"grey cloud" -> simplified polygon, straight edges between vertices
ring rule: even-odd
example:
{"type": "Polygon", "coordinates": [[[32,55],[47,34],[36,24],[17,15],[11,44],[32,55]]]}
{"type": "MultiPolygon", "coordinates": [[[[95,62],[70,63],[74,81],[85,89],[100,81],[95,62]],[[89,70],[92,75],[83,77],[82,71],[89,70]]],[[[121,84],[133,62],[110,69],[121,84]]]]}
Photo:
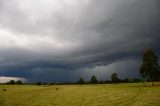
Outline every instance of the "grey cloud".
{"type": "Polygon", "coordinates": [[[0,75],[27,77],[32,81],[43,80],[50,81],[54,80],[56,81],[60,80],[63,81],[76,80],[76,77],[86,74],[86,77],[96,73],[95,68],[98,67],[98,70],[104,70],[102,75],[109,73],[105,76],[110,77],[109,74],[113,72],[121,72],[119,76],[126,77],[130,77],[132,73],[134,77],[138,75],[138,71],[139,66],[135,63],[140,63],[141,55],[145,48],[152,48],[159,55],[160,53],[158,45],[160,45],[159,41],[160,39],[160,21],[159,23],[160,15],[159,11],[160,9],[160,4],[159,0],[120,0],[116,1],[110,0],[81,0],[66,0],[58,1],[46,0],[42,1],[24,0],[25,1],[15,0],[11,1],[7,0],[6,1],[0,0],[0,43],[1,41],[0,50],[0,75]],[[135,70],[135,72],[128,73],[127,70],[135,70]],[[82,71],[84,70],[92,70],[90,71],[82,71]],[[131,62],[131,57],[134,62],[131,62]]]}
{"type": "Polygon", "coordinates": [[[86,80],[90,80],[91,77],[93,75],[97,76],[98,80],[107,80],[105,79],[109,80],[111,79],[111,75],[114,73],[117,73],[119,78],[139,78],[140,76],[138,70],[139,64],[141,63],[137,63],[137,60],[135,59],[130,60],[130,59],[125,60],[124,58],[124,60],[120,60],[107,65],[103,65],[97,66],[90,68],[81,69],[80,73],[79,75],[83,76],[86,80]],[[129,66],[131,67],[126,67],[129,66]],[[90,77],[88,77],[89,75],[90,77]]]}

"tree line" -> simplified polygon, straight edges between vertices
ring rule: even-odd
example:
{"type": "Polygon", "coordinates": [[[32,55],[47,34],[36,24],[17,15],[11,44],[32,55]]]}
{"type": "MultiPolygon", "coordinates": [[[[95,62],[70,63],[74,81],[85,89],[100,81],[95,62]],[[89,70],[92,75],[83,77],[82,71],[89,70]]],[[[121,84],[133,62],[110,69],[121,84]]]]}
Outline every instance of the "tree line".
{"type": "Polygon", "coordinates": [[[113,73],[111,76],[111,80],[98,80],[95,75],[92,76],[90,80],[91,81],[83,81],[85,80],[81,77],[82,78],[78,78],[80,79],[75,83],[80,84],[104,84],[119,83],[132,83],[141,82],[141,79],[136,79],[138,78],[133,79],[135,78],[131,79],[127,79],[129,78],[122,79],[118,78],[118,74],[117,73],[113,73]]]}
{"type": "MultiPolygon", "coordinates": [[[[123,79],[123,80],[117,77],[117,73],[113,73],[111,76],[111,80],[109,81],[98,81],[96,77],[94,75],[92,76],[90,82],[88,82],[92,84],[103,83],[121,83],[128,82],[126,83],[131,82],[139,82],[144,81],[146,83],[147,81],[152,82],[152,86],[153,84],[153,82],[158,81],[160,81],[160,66],[158,62],[158,56],[151,50],[153,49],[146,49],[142,57],[142,64],[141,64],[139,72],[140,72],[142,79],[143,80],[139,79],[129,79],[127,78],[123,79]]],[[[86,82],[82,79],[84,78],[80,78],[78,82],[79,84],[83,84],[86,82]]]]}
{"type": "Polygon", "coordinates": [[[15,80],[11,80],[5,84],[10,85],[16,85],[14,84],[18,85],[22,85],[24,83],[20,80],[16,81],[15,80]]]}

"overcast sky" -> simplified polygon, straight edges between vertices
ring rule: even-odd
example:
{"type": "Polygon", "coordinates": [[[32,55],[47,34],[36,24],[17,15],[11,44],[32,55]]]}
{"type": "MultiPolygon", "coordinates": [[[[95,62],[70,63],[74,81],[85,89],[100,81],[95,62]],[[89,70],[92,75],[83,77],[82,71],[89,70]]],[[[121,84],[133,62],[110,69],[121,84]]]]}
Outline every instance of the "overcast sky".
{"type": "Polygon", "coordinates": [[[116,72],[120,78],[140,78],[139,69],[141,62],[141,58],[143,51],[147,48],[152,48],[156,54],[160,57],[160,0],[0,0],[0,76],[0,80],[7,78],[20,78],[25,79],[29,82],[43,81],[44,82],[58,82],[75,81],[82,77],[86,80],[89,80],[92,75],[96,75],[99,80],[103,80],[110,79],[111,74],[116,72]]]}

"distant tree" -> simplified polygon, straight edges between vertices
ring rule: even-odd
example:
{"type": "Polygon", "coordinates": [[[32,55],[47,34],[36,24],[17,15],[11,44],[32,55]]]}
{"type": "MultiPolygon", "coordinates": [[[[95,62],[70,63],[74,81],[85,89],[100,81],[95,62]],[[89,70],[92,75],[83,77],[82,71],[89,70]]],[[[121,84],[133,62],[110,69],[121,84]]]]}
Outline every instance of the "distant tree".
{"type": "Polygon", "coordinates": [[[21,85],[23,83],[21,82],[23,81],[19,80],[15,82],[17,85],[21,85]]]}
{"type": "Polygon", "coordinates": [[[83,78],[81,76],[78,81],[78,84],[84,84],[85,82],[83,78]]]}
{"type": "Polygon", "coordinates": [[[110,84],[112,82],[109,80],[107,80],[103,83],[110,84]]]}
{"type": "Polygon", "coordinates": [[[50,85],[55,85],[57,83],[52,83],[54,82],[50,83],[48,84],[50,85]]]}
{"type": "Polygon", "coordinates": [[[123,81],[123,82],[128,83],[129,81],[128,77],[127,79],[126,77],[123,81]]]}
{"type": "Polygon", "coordinates": [[[47,85],[47,83],[45,82],[43,82],[42,85],[47,85]]]}
{"type": "Polygon", "coordinates": [[[120,80],[117,76],[117,73],[113,73],[111,76],[111,79],[113,83],[117,83],[121,81],[120,80]]]}
{"type": "Polygon", "coordinates": [[[39,85],[42,85],[42,82],[38,82],[35,84],[39,85]]]}
{"type": "Polygon", "coordinates": [[[98,82],[97,78],[93,75],[91,78],[91,79],[90,83],[93,84],[97,84],[98,82]]]}
{"type": "Polygon", "coordinates": [[[14,80],[10,80],[8,83],[12,85],[16,84],[15,83],[15,81],[14,80]]]}
{"type": "Polygon", "coordinates": [[[129,80],[130,83],[134,83],[141,82],[141,79],[139,79],[133,78],[129,80]]]}
{"type": "Polygon", "coordinates": [[[104,84],[106,82],[102,80],[101,81],[100,79],[99,84],[104,84]]]}
{"type": "Polygon", "coordinates": [[[150,49],[147,49],[144,53],[143,55],[142,64],[140,68],[140,73],[145,82],[147,81],[145,80],[149,80],[148,79],[152,81],[152,85],[154,80],[155,81],[159,80],[160,74],[160,68],[158,62],[158,58],[154,52],[150,49]]]}

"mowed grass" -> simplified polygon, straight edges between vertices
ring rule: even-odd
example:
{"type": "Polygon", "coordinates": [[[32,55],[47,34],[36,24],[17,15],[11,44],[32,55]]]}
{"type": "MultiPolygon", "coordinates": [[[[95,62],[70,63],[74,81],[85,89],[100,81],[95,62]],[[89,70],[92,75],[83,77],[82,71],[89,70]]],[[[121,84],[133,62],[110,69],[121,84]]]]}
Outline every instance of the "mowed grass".
{"type": "Polygon", "coordinates": [[[160,86],[156,86],[152,87],[151,86],[145,87],[141,85],[143,84],[137,83],[135,84],[115,84],[95,85],[56,85],[50,86],[22,85],[0,85],[0,106],[160,106],[160,86]],[[3,89],[7,89],[7,91],[3,91],[3,89]]]}

